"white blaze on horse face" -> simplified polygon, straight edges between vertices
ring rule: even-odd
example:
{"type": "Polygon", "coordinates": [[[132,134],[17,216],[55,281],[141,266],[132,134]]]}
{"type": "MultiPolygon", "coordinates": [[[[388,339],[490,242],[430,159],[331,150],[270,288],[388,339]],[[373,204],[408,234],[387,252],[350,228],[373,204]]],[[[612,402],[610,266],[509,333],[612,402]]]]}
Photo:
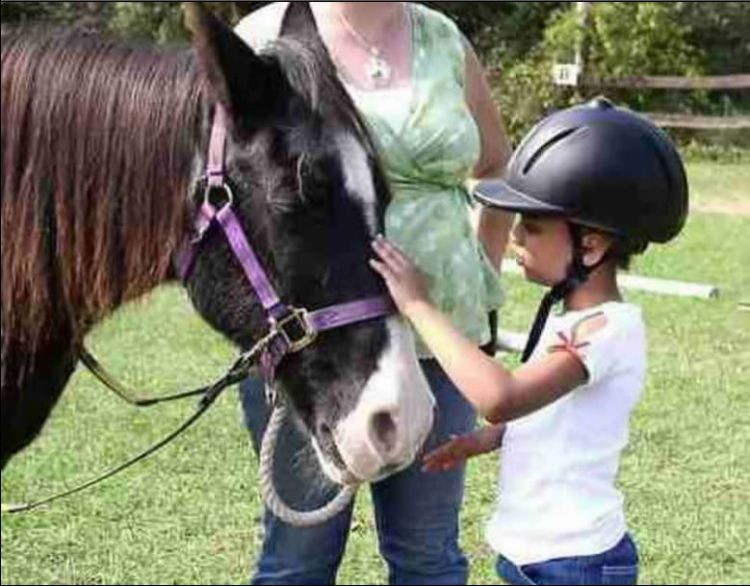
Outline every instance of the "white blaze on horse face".
{"type": "Polygon", "coordinates": [[[326,466],[326,471],[336,482],[349,483],[354,480],[375,482],[411,464],[421,449],[432,428],[434,416],[435,401],[417,357],[411,331],[400,317],[392,317],[387,320],[389,339],[387,347],[380,359],[377,368],[366,385],[354,410],[343,420],[337,424],[334,434],[337,446],[350,474],[354,475],[356,479],[348,478],[339,471],[331,470],[326,466]]]}
{"type": "Polygon", "coordinates": [[[345,185],[348,192],[354,194],[361,202],[366,215],[367,222],[373,236],[377,233],[377,196],[372,173],[367,152],[354,136],[348,133],[337,134],[336,141],[339,149],[341,162],[345,180],[345,185]]]}

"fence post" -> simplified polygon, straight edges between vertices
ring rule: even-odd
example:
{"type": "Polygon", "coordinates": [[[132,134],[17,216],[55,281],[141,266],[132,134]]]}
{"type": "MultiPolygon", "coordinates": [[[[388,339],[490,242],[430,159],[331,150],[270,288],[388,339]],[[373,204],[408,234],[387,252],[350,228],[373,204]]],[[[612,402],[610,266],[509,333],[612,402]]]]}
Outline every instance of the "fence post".
{"type": "Polygon", "coordinates": [[[578,68],[579,74],[579,79],[584,80],[588,72],[587,67],[590,54],[590,38],[589,31],[591,23],[591,2],[586,1],[576,2],[576,7],[579,18],[579,31],[575,57],[575,63],[578,68]]]}

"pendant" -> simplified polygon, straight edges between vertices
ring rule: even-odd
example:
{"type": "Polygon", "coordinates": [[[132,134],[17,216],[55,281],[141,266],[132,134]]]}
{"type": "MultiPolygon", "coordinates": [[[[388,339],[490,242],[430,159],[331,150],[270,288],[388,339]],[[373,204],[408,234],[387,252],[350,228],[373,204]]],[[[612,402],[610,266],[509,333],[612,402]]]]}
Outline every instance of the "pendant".
{"type": "Polygon", "coordinates": [[[387,85],[391,79],[392,73],[391,66],[381,57],[379,55],[373,54],[370,58],[367,68],[367,73],[376,85],[387,85]]]}

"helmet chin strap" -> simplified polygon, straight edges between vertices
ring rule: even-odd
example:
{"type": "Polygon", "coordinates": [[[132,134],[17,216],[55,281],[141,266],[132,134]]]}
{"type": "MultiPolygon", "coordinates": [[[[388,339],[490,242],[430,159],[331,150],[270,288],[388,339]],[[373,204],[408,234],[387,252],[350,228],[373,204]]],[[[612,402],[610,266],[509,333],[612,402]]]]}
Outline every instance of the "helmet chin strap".
{"type": "Polygon", "coordinates": [[[552,287],[550,291],[545,295],[538,309],[521,361],[525,364],[530,359],[540,340],[551,311],[554,306],[567,297],[587,281],[594,271],[608,260],[609,252],[604,255],[598,262],[590,267],[586,266],[584,260],[583,235],[581,226],[568,222],[573,250],[573,259],[568,268],[566,278],[552,287]]]}

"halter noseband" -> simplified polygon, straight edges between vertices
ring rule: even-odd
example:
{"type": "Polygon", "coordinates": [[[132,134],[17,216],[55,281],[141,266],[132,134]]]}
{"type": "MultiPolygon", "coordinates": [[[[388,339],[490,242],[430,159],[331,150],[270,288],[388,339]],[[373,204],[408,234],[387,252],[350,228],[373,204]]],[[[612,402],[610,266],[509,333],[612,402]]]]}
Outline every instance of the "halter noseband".
{"type": "Polygon", "coordinates": [[[265,379],[272,383],[277,368],[286,355],[298,352],[312,344],[320,333],[395,313],[395,306],[389,297],[377,296],[313,311],[289,306],[282,302],[251,246],[233,209],[234,199],[230,186],[226,183],[224,159],[227,131],[227,112],[221,105],[216,105],[209,147],[207,171],[205,177],[207,184],[204,200],[195,220],[196,235],[182,261],[180,271],[183,282],[189,278],[201,244],[206,233],[214,226],[220,226],[233,252],[263,307],[270,327],[269,341],[260,359],[260,369],[265,379]],[[223,193],[226,199],[221,207],[217,209],[210,197],[217,192],[223,193]]]}

